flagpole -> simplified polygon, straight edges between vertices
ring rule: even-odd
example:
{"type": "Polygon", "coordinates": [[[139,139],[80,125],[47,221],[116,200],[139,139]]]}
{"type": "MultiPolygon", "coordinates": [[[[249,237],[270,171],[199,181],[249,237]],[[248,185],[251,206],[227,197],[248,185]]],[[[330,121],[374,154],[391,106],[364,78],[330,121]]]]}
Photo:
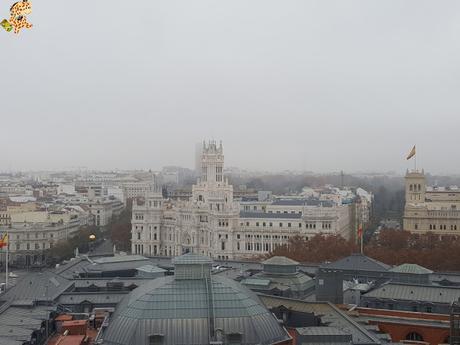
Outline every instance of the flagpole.
{"type": "Polygon", "coordinates": [[[7,242],[6,245],[6,261],[5,259],[6,265],[6,275],[5,284],[6,282],[5,288],[5,292],[7,291],[8,287],[8,272],[9,248],[9,241],[8,230],[6,233],[7,242]]]}

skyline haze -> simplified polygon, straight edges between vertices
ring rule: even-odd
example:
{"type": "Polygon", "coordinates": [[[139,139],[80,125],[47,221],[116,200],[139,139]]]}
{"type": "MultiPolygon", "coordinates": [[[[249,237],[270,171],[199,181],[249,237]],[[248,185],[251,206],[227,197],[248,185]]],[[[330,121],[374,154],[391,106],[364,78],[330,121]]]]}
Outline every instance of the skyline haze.
{"type": "Polygon", "coordinates": [[[1,32],[0,44],[6,53],[0,55],[0,96],[2,100],[0,145],[3,149],[0,170],[55,170],[84,165],[91,169],[158,169],[167,164],[194,168],[196,142],[212,139],[223,141],[226,165],[251,170],[281,171],[285,170],[365,172],[393,171],[402,174],[414,164],[404,159],[413,145],[417,145],[417,166],[431,173],[460,173],[457,149],[458,129],[460,125],[460,66],[460,3],[453,1],[438,2],[430,1],[252,1],[215,2],[206,0],[155,2],[140,0],[134,5],[129,2],[89,1],[69,2],[59,8],[50,0],[33,3],[33,11],[29,18],[34,27],[15,36],[1,32]]]}

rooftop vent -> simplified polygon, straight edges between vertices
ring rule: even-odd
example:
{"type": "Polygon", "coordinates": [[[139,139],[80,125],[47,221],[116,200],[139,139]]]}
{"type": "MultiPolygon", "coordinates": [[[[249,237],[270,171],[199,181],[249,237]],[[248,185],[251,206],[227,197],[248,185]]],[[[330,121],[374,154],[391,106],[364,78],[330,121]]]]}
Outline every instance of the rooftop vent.
{"type": "Polygon", "coordinates": [[[175,267],[175,279],[178,280],[198,279],[209,278],[211,275],[212,262],[213,263],[212,259],[207,257],[194,254],[185,254],[172,260],[175,267]]]}

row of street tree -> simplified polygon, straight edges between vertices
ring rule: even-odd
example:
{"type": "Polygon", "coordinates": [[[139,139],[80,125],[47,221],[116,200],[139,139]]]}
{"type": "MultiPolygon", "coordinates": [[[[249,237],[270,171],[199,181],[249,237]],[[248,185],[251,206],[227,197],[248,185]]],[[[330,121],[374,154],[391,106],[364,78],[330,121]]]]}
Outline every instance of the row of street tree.
{"type": "MultiPolygon", "coordinates": [[[[412,234],[406,231],[389,229],[383,230],[364,247],[364,254],[375,259],[390,265],[399,265],[405,263],[413,263],[437,271],[460,271],[460,238],[452,236],[444,236],[440,237],[432,233],[421,235],[412,234]]],[[[346,240],[339,236],[317,235],[307,241],[299,237],[291,239],[288,245],[281,246],[274,250],[269,256],[286,256],[303,263],[319,263],[332,262],[352,254],[359,252],[359,247],[352,240],[346,240]]]]}

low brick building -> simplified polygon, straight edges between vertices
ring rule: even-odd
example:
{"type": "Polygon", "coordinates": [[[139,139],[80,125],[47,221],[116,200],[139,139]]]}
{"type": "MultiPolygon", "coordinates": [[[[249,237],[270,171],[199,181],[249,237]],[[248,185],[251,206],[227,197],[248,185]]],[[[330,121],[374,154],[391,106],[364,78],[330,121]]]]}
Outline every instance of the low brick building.
{"type": "Polygon", "coordinates": [[[428,313],[378,309],[366,308],[356,308],[348,312],[349,315],[359,319],[359,322],[377,326],[380,332],[389,334],[393,342],[414,341],[427,343],[431,345],[435,345],[449,343],[450,325],[450,315],[428,313]]]}

